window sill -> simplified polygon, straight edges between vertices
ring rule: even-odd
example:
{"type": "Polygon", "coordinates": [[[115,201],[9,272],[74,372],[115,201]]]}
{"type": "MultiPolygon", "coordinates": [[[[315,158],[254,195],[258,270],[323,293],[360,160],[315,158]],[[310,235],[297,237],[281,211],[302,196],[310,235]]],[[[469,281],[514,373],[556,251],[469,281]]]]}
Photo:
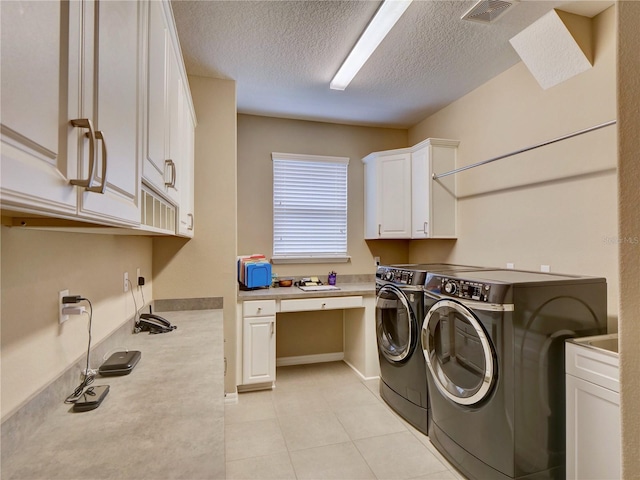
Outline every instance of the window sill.
{"type": "Polygon", "coordinates": [[[350,262],[351,256],[289,256],[275,257],[275,256],[270,259],[273,264],[295,264],[318,263],[346,263],[350,262]]]}

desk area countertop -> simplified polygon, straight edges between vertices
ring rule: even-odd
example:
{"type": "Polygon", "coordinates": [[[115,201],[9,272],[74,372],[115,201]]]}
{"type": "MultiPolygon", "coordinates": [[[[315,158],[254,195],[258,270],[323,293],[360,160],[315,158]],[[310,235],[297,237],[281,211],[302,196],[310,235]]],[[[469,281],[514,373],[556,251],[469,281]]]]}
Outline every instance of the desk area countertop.
{"type": "Polygon", "coordinates": [[[261,300],[274,300],[299,299],[316,297],[338,297],[358,295],[361,296],[375,296],[375,281],[363,283],[337,283],[338,290],[312,291],[304,291],[297,287],[280,287],[251,290],[238,290],[238,301],[261,300]]]}

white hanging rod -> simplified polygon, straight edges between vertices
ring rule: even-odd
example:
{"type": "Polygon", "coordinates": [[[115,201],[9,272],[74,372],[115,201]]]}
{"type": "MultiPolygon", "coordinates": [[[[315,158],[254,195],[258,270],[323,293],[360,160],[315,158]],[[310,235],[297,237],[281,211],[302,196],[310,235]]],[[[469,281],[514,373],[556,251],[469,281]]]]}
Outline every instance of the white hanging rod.
{"type": "Polygon", "coordinates": [[[615,124],[617,120],[612,120],[607,122],[591,127],[572,133],[547,141],[523,148],[516,151],[479,162],[462,167],[443,173],[437,174],[433,173],[432,177],[434,180],[451,175],[499,160],[509,157],[535,149],[577,136],[596,130],[615,124]]]}

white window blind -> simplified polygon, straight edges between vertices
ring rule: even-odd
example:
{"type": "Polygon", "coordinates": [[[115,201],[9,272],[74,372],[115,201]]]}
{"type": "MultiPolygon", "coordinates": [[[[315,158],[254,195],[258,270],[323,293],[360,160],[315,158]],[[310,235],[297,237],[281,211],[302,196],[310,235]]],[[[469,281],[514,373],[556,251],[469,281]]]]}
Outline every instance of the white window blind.
{"type": "Polygon", "coordinates": [[[273,153],[273,227],[274,231],[273,252],[274,259],[332,259],[347,258],[347,172],[349,159],[345,157],[334,157],[273,153]]]}

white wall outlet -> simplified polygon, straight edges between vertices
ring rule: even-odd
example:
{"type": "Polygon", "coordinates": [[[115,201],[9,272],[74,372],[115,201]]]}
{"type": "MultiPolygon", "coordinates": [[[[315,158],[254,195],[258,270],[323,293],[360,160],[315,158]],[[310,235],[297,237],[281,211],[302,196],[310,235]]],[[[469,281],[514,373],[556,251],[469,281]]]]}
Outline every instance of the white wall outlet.
{"type": "Polygon", "coordinates": [[[550,266],[548,265],[541,265],[540,270],[542,271],[540,272],[549,273],[550,271],[550,266]]]}
{"type": "Polygon", "coordinates": [[[63,297],[68,296],[69,294],[69,289],[65,289],[67,290],[59,291],[58,298],[59,320],[59,324],[63,323],[69,319],[69,315],[62,314],[62,310],[64,305],[62,302],[63,297]]]}
{"type": "Polygon", "coordinates": [[[135,284],[138,285],[138,279],[140,278],[141,274],[141,270],[139,267],[136,269],[136,273],[135,284]]]}
{"type": "Polygon", "coordinates": [[[380,258],[381,257],[377,256],[375,257],[374,258],[374,263],[376,266],[380,265],[380,258]]]}
{"type": "Polygon", "coordinates": [[[507,263],[506,266],[507,269],[514,269],[515,267],[514,263],[507,263]]]}
{"type": "Polygon", "coordinates": [[[125,293],[129,291],[129,281],[128,272],[124,272],[124,285],[123,283],[124,291],[125,293]]]}

